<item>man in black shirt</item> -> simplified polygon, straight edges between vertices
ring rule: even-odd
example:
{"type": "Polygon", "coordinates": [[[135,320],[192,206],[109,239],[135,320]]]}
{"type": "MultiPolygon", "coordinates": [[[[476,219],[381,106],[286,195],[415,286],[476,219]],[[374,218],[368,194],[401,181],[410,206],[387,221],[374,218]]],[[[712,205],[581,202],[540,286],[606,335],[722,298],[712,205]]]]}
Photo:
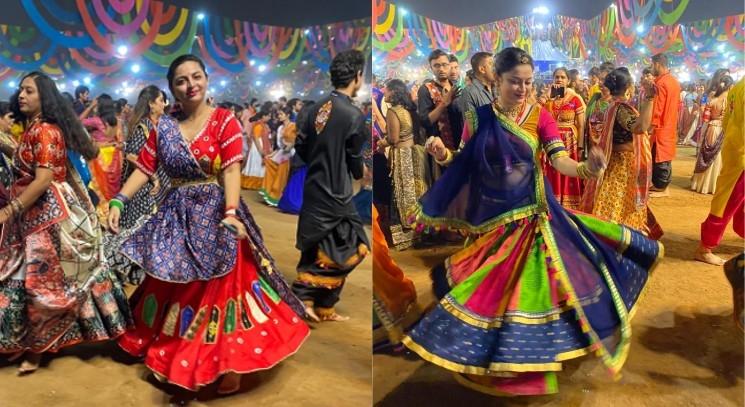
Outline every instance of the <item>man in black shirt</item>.
{"type": "Polygon", "coordinates": [[[301,258],[297,267],[298,275],[292,287],[293,291],[305,304],[308,318],[315,321],[341,321],[349,319],[336,313],[334,306],[338,301],[347,275],[362,261],[369,251],[369,243],[361,220],[352,200],[353,194],[352,177],[359,180],[363,175],[363,164],[362,147],[369,134],[364,115],[353,103],[352,98],[356,96],[363,82],[364,56],[360,51],[352,50],[339,53],[332,61],[330,69],[331,80],[335,89],[328,96],[301,112],[297,122],[298,134],[295,146],[296,152],[308,165],[298,226],[296,247],[301,251],[301,258]]]}
{"type": "Polygon", "coordinates": [[[73,104],[74,110],[78,116],[85,110],[89,103],[90,91],[88,87],[84,85],[79,85],[75,90],[75,100],[73,104]]]}

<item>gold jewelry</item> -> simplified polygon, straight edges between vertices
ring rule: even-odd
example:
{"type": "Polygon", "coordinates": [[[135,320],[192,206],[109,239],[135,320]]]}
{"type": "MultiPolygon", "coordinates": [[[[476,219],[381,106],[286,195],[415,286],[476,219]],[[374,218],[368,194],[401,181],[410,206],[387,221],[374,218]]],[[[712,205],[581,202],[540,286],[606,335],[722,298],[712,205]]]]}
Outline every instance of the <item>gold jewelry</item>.
{"type": "Polygon", "coordinates": [[[593,178],[592,173],[587,166],[586,160],[581,162],[577,164],[576,170],[578,177],[582,179],[586,179],[593,178]]]}
{"type": "Polygon", "coordinates": [[[524,108],[525,102],[521,103],[510,109],[506,109],[500,104],[498,100],[495,100],[494,103],[495,108],[501,113],[513,119],[517,118],[522,112],[524,108]]]}

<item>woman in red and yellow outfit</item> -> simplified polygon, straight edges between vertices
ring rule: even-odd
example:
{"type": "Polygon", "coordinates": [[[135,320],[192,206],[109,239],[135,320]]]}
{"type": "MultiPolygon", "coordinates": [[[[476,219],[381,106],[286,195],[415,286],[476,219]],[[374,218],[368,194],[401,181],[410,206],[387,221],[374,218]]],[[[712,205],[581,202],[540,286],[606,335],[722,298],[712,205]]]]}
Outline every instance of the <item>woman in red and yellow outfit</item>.
{"type": "MultiPolygon", "coordinates": [[[[584,144],[585,105],[581,97],[568,86],[568,71],[564,68],[557,68],[553,74],[554,81],[553,88],[564,89],[564,97],[551,98],[550,93],[542,95],[539,101],[556,120],[561,137],[569,157],[577,161],[581,159],[580,149],[584,144]]],[[[583,187],[582,182],[579,178],[563,175],[551,166],[548,159],[543,159],[543,166],[545,175],[553,191],[554,195],[561,205],[568,209],[578,209],[583,187]]],[[[545,89],[550,90],[552,86],[545,89]]]]}

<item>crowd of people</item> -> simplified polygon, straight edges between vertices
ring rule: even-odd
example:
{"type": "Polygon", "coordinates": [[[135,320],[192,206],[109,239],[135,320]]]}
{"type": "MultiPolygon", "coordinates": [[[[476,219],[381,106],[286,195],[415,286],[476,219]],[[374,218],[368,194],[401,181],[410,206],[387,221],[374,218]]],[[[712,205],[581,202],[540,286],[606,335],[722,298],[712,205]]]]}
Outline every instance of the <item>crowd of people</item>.
{"type": "Polygon", "coordinates": [[[368,121],[354,100],[363,84],[364,56],[359,50],[339,52],[329,66],[333,90],[317,102],[281,98],[277,102],[217,103],[207,93],[210,78],[201,58],[188,54],[175,57],[167,72],[168,91],[153,85],[143,87],[134,106],[105,94],[92,98],[90,89],[80,85],[73,95],[61,93],[52,79],[40,71],[26,74],[8,103],[0,103],[0,351],[19,363],[19,373],[27,374],[39,369],[41,355],[84,342],[115,340],[125,352],[142,359],[157,379],[193,391],[220,379],[219,394],[236,393],[242,374],[268,369],[296,352],[311,332],[306,322],[345,320],[335,310],[346,277],[366,256],[370,248],[353,196],[353,179],[362,179],[366,173],[364,146],[369,143],[368,121]],[[259,227],[241,196],[242,187],[258,190],[266,203],[300,215],[297,240],[300,253],[295,282],[286,282],[264,242],[259,227]],[[137,286],[129,297],[124,290],[127,284],[137,286]]]}
{"type": "MultiPolygon", "coordinates": [[[[718,70],[708,81],[682,86],[671,72],[671,61],[665,53],[651,56],[651,65],[635,80],[628,69],[608,61],[590,69],[585,80],[577,69],[557,67],[549,80],[541,81],[531,55],[518,48],[506,48],[495,55],[481,51],[470,57],[471,69],[463,76],[456,58],[441,49],[433,50],[426,59],[433,78],[409,86],[411,78],[391,77],[375,81],[373,92],[374,204],[376,210],[374,286],[375,339],[380,346],[403,345],[426,360],[454,372],[457,381],[473,389],[500,395],[536,395],[557,392],[556,374],[563,361],[594,352],[615,375],[621,367],[628,353],[630,317],[651,272],[663,256],[662,229],[649,207],[649,199],[668,196],[678,145],[696,145],[696,165],[690,186],[695,192],[714,194],[710,216],[702,223],[700,247],[691,250],[691,258],[718,266],[725,262],[713,253],[729,223],[743,237],[743,193],[742,80],[735,84],[727,69],[718,70]],[[456,242],[464,247],[429,272],[438,302],[421,316],[411,282],[393,260],[388,247],[399,251],[456,242]]],[[[742,283],[734,284],[736,322],[742,327],[742,283]]],[[[741,256],[727,265],[729,281],[742,280],[741,256]]]]}

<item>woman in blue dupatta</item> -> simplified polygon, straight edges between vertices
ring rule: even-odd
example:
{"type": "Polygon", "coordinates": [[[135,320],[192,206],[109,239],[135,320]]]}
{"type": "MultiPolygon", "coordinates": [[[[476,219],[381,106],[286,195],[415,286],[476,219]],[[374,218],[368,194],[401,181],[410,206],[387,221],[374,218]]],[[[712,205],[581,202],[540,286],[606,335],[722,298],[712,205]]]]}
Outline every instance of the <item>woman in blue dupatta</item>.
{"type": "Polygon", "coordinates": [[[562,369],[562,361],[590,353],[596,353],[613,374],[618,373],[628,354],[631,314],[651,271],[662,254],[662,246],[634,230],[587,215],[565,210],[555,199],[541,169],[542,154],[547,154],[553,166],[565,176],[597,178],[606,164],[602,152],[593,148],[588,162],[576,162],[567,156],[554,119],[546,110],[527,101],[533,82],[533,59],[520,48],[506,48],[495,57],[500,99],[477,110],[468,127],[476,130],[457,154],[445,149],[438,139],[428,147],[440,163],[449,163],[449,168],[412,211],[418,228],[453,229],[470,235],[469,244],[432,271],[433,287],[440,301],[410,332],[402,343],[426,360],[455,372],[457,381],[471,388],[496,395],[538,395],[558,392],[556,372],[562,369]]]}
{"type": "Polygon", "coordinates": [[[121,252],[145,271],[146,276],[130,299],[135,318],[135,328],[127,331],[119,340],[120,347],[130,354],[141,357],[158,379],[194,391],[223,377],[218,393],[224,394],[236,392],[240,385],[240,375],[271,368],[296,352],[309,334],[309,328],[301,319],[305,316],[304,305],[292,293],[264,244],[258,226],[240,196],[240,165],[242,158],[242,130],[232,112],[222,108],[213,109],[205,102],[208,83],[204,63],[194,55],[182,55],[174,60],[167,71],[170,91],[183,108],[179,120],[163,115],[140,153],[134,171],[110,205],[109,224],[114,232],[119,232],[120,215],[125,202],[144,186],[160,166],[170,179],[171,187],[155,213],[141,227],[123,231],[127,238],[121,245],[121,252]]]}

